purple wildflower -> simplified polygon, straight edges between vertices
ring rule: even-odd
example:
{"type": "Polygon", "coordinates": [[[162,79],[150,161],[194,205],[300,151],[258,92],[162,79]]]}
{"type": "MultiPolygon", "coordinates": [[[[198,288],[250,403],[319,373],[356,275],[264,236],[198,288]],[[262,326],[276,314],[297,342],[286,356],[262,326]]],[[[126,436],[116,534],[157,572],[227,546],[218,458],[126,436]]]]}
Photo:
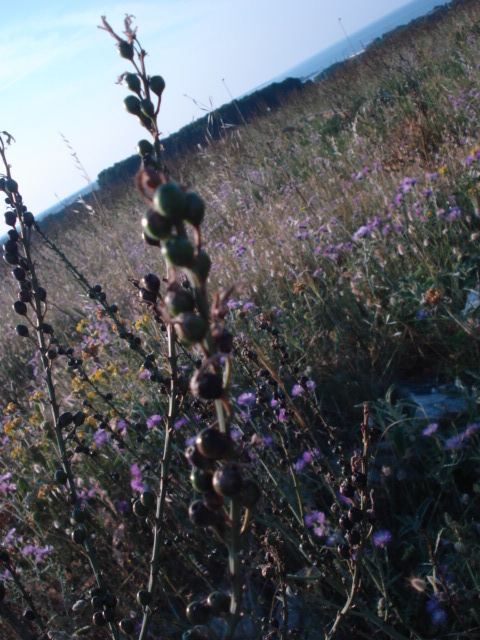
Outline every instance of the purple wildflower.
{"type": "Polygon", "coordinates": [[[162,415],[156,414],[151,416],[147,419],[146,424],[147,428],[150,429],[157,427],[162,423],[163,419],[162,415]]]}
{"type": "Polygon", "coordinates": [[[175,430],[178,430],[183,427],[189,424],[188,418],[182,417],[174,423],[174,426],[175,430]]]}
{"type": "Polygon", "coordinates": [[[305,391],[301,385],[300,384],[296,384],[292,389],[291,395],[294,397],[296,397],[303,394],[305,391]]]}
{"type": "Polygon", "coordinates": [[[425,436],[429,436],[436,432],[438,428],[438,423],[430,423],[428,426],[423,429],[422,434],[425,436]]]}
{"type": "Polygon", "coordinates": [[[373,535],[373,540],[376,547],[384,548],[384,547],[393,540],[392,534],[387,530],[378,530],[373,535]]]}
{"type": "Polygon", "coordinates": [[[130,468],[132,478],[130,484],[131,488],[135,490],[140,492],[144,490],[144,486],[142,480],[142,472],[140,468],[137,464],[133,464],[130,468]]]}
{"type": "Polygon", "coordinates": [[[282,408],[279,413],[279,414],[278,418],[280,422],[286,423],[290,420],[289,419],[287,412],[285,408],[282,408]]]}
{"type": "Polygon", "coordinates": [[[256,403],[256,397],[255,393],[247,392],[242,394],[238,397],[237,402],[240,406],[251,407],[256,403]]]}
{"type": "Polygon", "coordinates": [[[100,448],[109,441],[111,436],[108,432],[103,429],[100,428],[94,433],[93,438],[95,445],[99,448],[100,448]]]}

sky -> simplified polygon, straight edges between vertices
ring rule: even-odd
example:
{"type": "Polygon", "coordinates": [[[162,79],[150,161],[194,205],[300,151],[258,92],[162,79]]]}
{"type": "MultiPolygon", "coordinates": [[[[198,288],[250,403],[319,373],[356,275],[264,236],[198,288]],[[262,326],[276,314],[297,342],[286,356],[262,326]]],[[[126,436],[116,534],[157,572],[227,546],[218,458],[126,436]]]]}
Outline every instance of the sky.
{"type": "MultiPolygon", "coordinates": [[[[167,136],[205,113],[198,105],[215,108],[265,83],[338,41],[382,17],[407,4],[409,0],[220,0],[152,0],[121,2],[113,0],[16,0],[2,3],[0,26],[0,130],[12,134],[16,141],[8,150],[8,159],[26,204],[34,214],[39,213],[88,184],[72,155],[72,149],[93,181],[101,170],[135,153],[137,141],[149,135],[123,107],[123,99],[128,93],[127,87],[115,83],[121,74],[132,69],[118,54],[112,36],[97,28],[103,14],[117,33],[122,31],[125,14],[134,15],[140,41],[147,54],[147,74],[164,76],[166,84],[159,121],[163,135],[167,136]]],[[[0,236],[7,230],[0,215],[0,236]]]]}

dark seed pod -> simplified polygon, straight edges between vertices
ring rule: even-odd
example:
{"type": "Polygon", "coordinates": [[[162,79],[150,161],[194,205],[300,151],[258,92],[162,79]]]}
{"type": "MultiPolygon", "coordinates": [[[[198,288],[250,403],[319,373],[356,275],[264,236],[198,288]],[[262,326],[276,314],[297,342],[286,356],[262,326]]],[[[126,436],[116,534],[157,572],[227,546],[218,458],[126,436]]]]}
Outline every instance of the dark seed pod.
{"type": "Polygon", "coordinates": [[[126,635],[130,635],[134,633],[135,627],[133,620],[127,618],[120,620],[119,626],[122,632],[126,634],[126,635]]]}
{"type": "Polygon", "coordinates": [[[29,334],[29,330],[27,326],[20,324],[18,324],[15,329],[18,336],[19,335],[21,337],[27,337],[29,334]]]}
{"type": "Polygon", "coordinates": [[[185,195],[185,206],[184,219],[195,227],[199,227],[204,218],[205,212],[205,203],[196,192],[187,192],[185,195]]]}
{"type": "Polygon", "coordinates": [[[162,253],[166,259],[172,266],[181,267],[188,267],[193,263],[194,255],[194,248],[188,237],[181,235],[183,236],[176,236],[168,238],[162,246],[162,253]]]}
{"type": "Polygon", "coordinates": [[[101,627],[105,625],[106,624],[106,620],[105,619],[102,611],[97,611],[93,614],[92,618],[92,622],[95,627],[101,627]]]}
{"type": "Polygon", "coordinates": [[[188,621],[192,624],[196,625],[205,624],[208,620],[210,613],[208,606],[204,603],[199,601],[194,601],[189,604],[186,610],[186,614],[188,621]]]}
{"type": "Polygon", "coordinates": [[[143,235],[154,243],[156,243],[169,237],[172,230],[172,221],[152,209],[147,209],[143,215],[142,220],[143,235]]]}
{"type": "Polygon", "coordinates": [[[342,529],[347,530],[347,531],[352,529],[354,525],[352,521],[350,520],[346,514],[344,514],[340,516],[339,520],[339,524],[342,529]]]}
{"type": "Polygon", "coordinates": [[[194,467],[190,474],[190,480],[195,491],[202,493],[206,492],[212,489],[213,472],[211,470],[194,467]]]}
{"type": "Polygon", "coordinates": [[[24,224],[28,227],[29,227],[33,226],[34,222],[35,221],[34,216],[30,211],[27,211],[23,213],[23,218],[24,224]]]}
{"type": "Polygon", "coordinates": [[[106,622],[112,622],[115,618],[115,613],[114,609],[110,608],[106,608],[103,612],[103,615],[106,622]]]}
{"type": "Polygon", "coordinates": [[[34,611],[31,609],[25,609],[23,613],[23,618],[28,621],[34,621],[36,618],[34,611]]]}
{"type": "Polygon", "coordinates": [[[84,523],[86,519],[86,515],[83,509],[79,508],[76,508],[72,513],[72,520],[77,523],[84,523]]]}
{"type": "Polygon", "coordinates": [[[142,589],[137,592],[137,596],[136,596],[138,604],[142,606],[143,607],[145,607],[151,604],[152,600],[152,595],[149,591],[145,589],[142,589]]]}
{"type": "Polygon", "coordinates": [[[129,90],[133,91],[135,93],[139,93],[141,89],[141,83],[140,79],[137,74],[128,73],[124,78],[127,86],[129,90]]]}
{"type": "Polygon", "coordinates": [[[260,499],[261,495],[261,491],[259,485],[253,480],[249,478],[245,478],[243,481],[240,493],[240,499],[243,506],[250,509],[254,507],[260,499]]]}
{"type": "MultiPolygon", "coordinates": [[[[2,247],[5,253],[17,255],[19,250],[18,244],[17,241],[10,239],[2,245],[2,247]]],[[[9,230],[12,231],[14,230],[9,230]]]]}
{"type": "Polygon", "coordinates": [[[63,469],[58,469],[55,473],[54,477],[57,484],[61,484],[65,485],[67,481],[68,477],[66,473],[63,469]]]}
{"type": "Polygon", "coordinates": [[[197,500],[190,504],[188,512],[189,517],[191,521],[195,526],[204,527],[208,527],[214,523],[214,514],[201,500],[197,500]]]}
{"type": "Polygon", "coordinates": [[[15,301],[13,305],[14,310],[18,315],[25,316],[27,315],[27,308],[26,304],[20,301],[15,301]]]}
{"type": "Polygon", "coordinates": [[[14,227],[16,223],[17,219],[16,213],[13,211],[8,211],[4,214],[6,226],[7,225],[8,226],[14,227]]]}
{"type": "Polygon", "coordinates": [[[208,329],[208,323],[198,314],[192,311],[179,313],[175,318],[175,329],[181,341],[187,344],[195,344],[201,342],[206,336],[208,329]]]}
{"type": "Polygon", "coordinates": [[[348,512],[348,518],[352,521],[350,522],[356,523],[360,522],[362,519],[362,510],[356,507],[351,507],[348,512]]]}
{"type": "Polygon", "coordinates": [[[127,618],[120,620],[119,626],[122,632],[127,635],[130,635],[134,633],[135,627],[133,620],[127,618]]]}
{"type": "Polygon", "coordinates": [[[202,501],[209,510],[214,511],[218,510],[223,506],[224,502],[224,498],[219,494],[212,488],[204,493],[202,497],[202,501]]]}
{"type": "Polygon", "coordinates": [[[122,39],[117,45],[117,49],[121,57],[129,60],[133,60],[134,56],[134,48],[132,44],[122,39]]]}
{"type": "Polygon", "coordinates": [[[128,113],[139,116],[141,113],[141,105],[140,101],[138,97],[134,95],[128,95],[124,100],[124,106],[128,113]]]}
{"type": "Polygon", "coordinates": [[[82,544],[85,542],[86,538],[86,534],[84,530],[82,529],[75,529],[71,534],[71,538],[74,543],[78,544],[82,544]]]}
{"type": "Polygon", "coordinates": [[[73,415],[70,411],[66,411],[61,414],[58,419],[58,425],[61,427],[65,427],[69,425],[73,420],[73,415]]]}
{"type": "Polygon", "coordinates": [[[159,97],[161,96],[165,88],[165,81],[162,76],[156,75],[149,78],[149,82],[150,90],[159,97]]]}
{"type": "Polygon", "coordinates": [[[196,256],[192,265],[192,268],[195,272],[200,280],[203,282],[207,279],[211,266],[211,262],[210,258],[204,249],[201,249],[197,256],[196,256]]]}
{"type": "Polygon", "coordinates": [[[352,484],[347,480],[346,480],[341,483],[340,488],[340,493],[343,495],[348,498],[352,498],[355,494],[355,490],[352,484]]]}
{"type": "Polygon", "coordinates": [[[228,441],[225,434],[212,427],[207,427],[198,434],[195,443],[197,448],[201,455],[212,460],[218,460],[224,458],[228,449],[228,441]]]}
{"type": "Polygon", "coordinates": [[[178,221],[178,222],[184,218],[186,207],[186,195],[179,185],[173,182],[169,182],[158,187],[153,197],[153,205],[157,212],[173,221],[178,221]]]}
{"type": "Polygon", "coordinates": [[[82,411],[77,411],[73,416],[73,421],[76,427],[80,426],[85,423],[86,414],[82,411]]]}
{"type": "Polygon", "coordinates": [[[184,312],[190,312],[194,310],[195,304],[194,297],[189,293],[180,287],[177,289],[171,289],[164,295],[164,303],[170,316],[172,318],[184,312]]]}
{"type": "Polygon", "coordinates": [[[104,597],[104,606],[111,609],[115,608],[117,604],[117,599],[115,595],[111,593],[107,593],[104,597]]]}
{"type": "Polygon", "coordinates": [[[377,520],[377,517],[375,511],[372,509],[370,509],[366,511],[367,521],[371,524],[375,524],[377,520]]]}
{"type": "Polygon", "coordinates": [[[152,491],[147,489],[142,492],[140,499],[142,504],[142,505],[148,509],[152,508],[155,505],[156,499],[155,493],[152,491]]]}
{"type": "Polygon", "coordinates": [[[212,484],[215,491],[221,495],[227,497],[232,497],[239,494],[242,487],[243,477],[240,469],[235,463],[225,465],[222,469],[218,469],[214,474],[212,484]]]}
{"type": "Polygon", "coordinates": [[[160,286],[160,280],[157,274],[149,273],[143,277],[142,282],[145,289],[154,293],[158,293],[160,286]]]}
{"type": "Polygon", "coordinates": [[[43,287],[39,286],[37,291],[39,298],[41,302],[45,302],[47,297],[47,293],[45,289],[43,287]]]}
{"type": "Polygon", "coordinates": [[[345,537],[350,546],[354,546],[359,544],[361,540],[361,536],[358,530],[354,529],[353,530],[347,533],[346,533],[345,537]]]}
{"type": "Polygon", "coordinates": [[[103,595],[97,595],[91,598],[91,605],[93,609],[99,609],[103,607],[103,601],[104,599],[103,595]]]}
{"type": "Polygon", "coordinates": [[[194,397],[200,398],[204,400],[212,400],[219,399],[223,393],[223,383],[220,375],[207,372],[199,375],[195,375],[192,379],[190,385],[190,389],[194,397]]]}
{"type": "Polygon", "coordinates": [[[151,100],[147,99],[144,99],[140,101],[141,110],[144,115],[150,118],[154,118],[155,114],[155,108],[151,100]]]}
{"type": "Polygon", "coordinates": [[[352,483],[356,488],[361,489],[365,488],[367,484],[367,479],[366,475],[362,472],[356,472],[352,474],[351,479],[352,483]]]}
{"type": "Polygon", "coordinates": [[[211,464],[209,460],[202,456],[194,444],[187,447],[185,452],[185,456],[190,464],[197,468],[202,469],[208,468],[211,464]]]}
{"type": "Polygon", "coordinates": [[[351,550],[350,546],[347,544],[343,543],[339,545],[338,544],[337,550],[338,553],[341,559],[348,559],[350,558],[351,550]]]}
{"type": "Polygon", "coordinates": [[[8,194],[9,193],[13,194],[18,192],[18,184],[15,180],[11,178],[6,178],[4,184],[5,190],[8,194]]]}
{"type": "Polygon", "coordinates": [[[154,153],[154,148],[152,144],[148,140],[144,139],[141,139],[137,144],[137,151],[139,155],[143,157],[147,155],[150,155],[154,153]]]}
{"type": "Polygon", "coordinates": [[[146,517],[148,513],[148,508],[140,501],[142,500],[136,500],[133,506],[133,511],[136,516],[142,518],[146,517]]]}
{"type": "Polygon", "coordinates": [[[18,294],[18,297],[20,301],[26,303],[30,302],[32,295],[31,291],[27,289],[21,289],[18,294]]]}
{"type": "Polygon", "coordinates": [[[215,591],[210,593],[207,599],[206,603],[210,610],[213,615],[218,615],[222,613],[228,613],[230,606],[230,598],[228,594],[222,591],[215,591]]]}

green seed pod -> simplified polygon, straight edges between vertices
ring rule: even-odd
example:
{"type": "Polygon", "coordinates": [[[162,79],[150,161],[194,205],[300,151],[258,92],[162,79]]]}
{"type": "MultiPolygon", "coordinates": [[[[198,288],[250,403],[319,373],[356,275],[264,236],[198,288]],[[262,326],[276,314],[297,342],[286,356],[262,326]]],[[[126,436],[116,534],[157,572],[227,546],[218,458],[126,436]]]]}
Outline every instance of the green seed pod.
{"type": "Polygon", "coordinates": [[[227,497],[232,497],[238,494],[242,487],[243,480],[240,468],[235,464],[231,463],[218,470],[214,473],[212,484],[215,491],[221,495],[227,497]]]}
{"type": "Polygon", "coordinates": [[[186,236],[174,236],[176,237],[171,237],[166,240],[162,247],[162,253],[170,264],[177,267],[187,267],[192,264],[194,257],[194,247],[186,236]]]}
{"type": "Polygon", "coordinates": [[[141,111],[141,105],[140,101],[138,97],[134,95],[128,95],[124,100],[124,106],[128,113],[139,116],[142,112],[141,111]]]}
{"type": "Polygon", "coordinates": [[[150,118],[154,118],[155,114],[155,108],[151,100],[147,99],[143,99],[140,103],[142,112],[144,115],[150,118]]]}
{"type": "Polygon", "coordinates": [[[171,290],[166,293],[164,297],[164,303],[171,318],[177,316],[181,313],[193,311],[195,306],[195,301],[191,294],[186,291],[182,288],[178,288],[178,290],[171,290]]]}
{"type": "Polygon", "coordinates": [[[184,218],[186,207],[186,194],[180,187],[180,186],[173,182],[167,182],[156,189],[153,199],[153,206],[159,213],[170,219],[178,221],[184,218]]]}
{"type": "Polygon", "coordinates": [[[198,601],[194,601],[189,604],[186,610],[186,616],[189,622],[196,625],[205,624],[208,620],[210,613],[209,608],[202,602],[198,601]]]}
{"type": "Polygon", "coordinates": [[[172,228],[172,222],[168,219],[152,209],[148,209],[143,215],[142,222],[143,231],[146,237],[155,242],[166,239],[170,236],[172,228]]]}
{"type": "Polygon", "coordinates": [[[160,97],[163,92],[165,88],[165,82],[163,77],[156,75],[149,78],[149,84],[151,91],[160,97]]]}
{"type": "Polygon", "coordinates": [[[230,606],[230,598],[226,592],[220,591],[215,591],[210,593],[207,599],[207,604],[211,611],[213,615],[218,615],[222,613],[228,613],[230,606]]]}
{"type": "Polygon", "coordinates": [[[153,507],[155,505],[156,499],[155,493],[152,491],[147,489],[142,492],[140,500],[141,500],[142,505],[148,509],[153,507]]]}
{"type": "Polygon", "coordinates": [[[203,283],[207,279],[211,266],[211,261],[208,255],[204,249],[201,249],[197,256],[195,258],[192,266],[193,272],[194,270],[198,277],[203,283]]]}
{"type": "Polygon", "coordinates": [[[199,493],[203,493],[212,489],[213,471],[206,469],[201,469],[194,467],[190,474],[190,480],[192,484],[193,489],[199,493]]]}
{"type": "Polygon", "coordinates": [[[6,192],[11,194],[19,192],[18,191],[18,184],[15,180],[11,178],[7,178],[5,181],[5,188],[6,192]]]}
{"type": "Polygon", "coordinates": [[[129,90],[133,91],[133,92],[138,94],[140,92],[141,88],[141,83],[140,79],[137,74],[134,74],[130,73],[125,76],[125,81],[129,90]]]}
{"type": "Polygon", "coordinates": [[[117,44],[117,49],[121,57],[129,60],[133,60],[134,56],[134,46],[126,41],[122,40],[117,44]]]}
{"type": "Polygon", "coordinates": [[[184,219],[194,226],[199,227],[203,220],[205,212],[205,204],[198,194],[194,192],[187,192],[185,195],[186,202],[186,206],[184,215],[184,219]]]}
{"type": "Polygon", "coordinates": [[[186,312],[178,315],[175,319],[175,328],[180,339],[181,340],[189,344],[193,344],[201,342],[207,333],[208,329],[208,324],[202,317],[193,312],[186,312]]]}
{"type": "Polygon", "coordinates": [[[143,157],[150,154],[150,155],[154,153],[154,148],[151,142],[145,139],[141,139],[137,144],[137,151],[139,155],[143,157]]]}

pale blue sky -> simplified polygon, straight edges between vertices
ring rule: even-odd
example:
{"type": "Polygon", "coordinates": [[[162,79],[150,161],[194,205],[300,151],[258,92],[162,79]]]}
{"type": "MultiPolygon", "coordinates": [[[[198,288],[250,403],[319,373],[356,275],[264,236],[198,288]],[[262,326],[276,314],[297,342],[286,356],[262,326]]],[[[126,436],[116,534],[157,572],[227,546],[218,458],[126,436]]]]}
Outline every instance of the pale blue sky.
{"type": "MultiPolygon", "coordinates": [[[[107,0],[58,1],[52,0],[14,0],[2,3],[0,30],[0,131],[6,130],[17,139],[9,154],[10,163],[26,203],[35,214],[42,211],[86,184],[59,133],[69,140],[92,179],[104,168],[134,153],[137,140],[147,136],[135,119],[124,112],[122,103],[128,89],[115,84],[117,77],[131,68],[117,54],[114,41],[106,32],[97,29],[102,14],[117,31],[122,31],[124,14],[134,15],[140,41],[149,54],[148,73],[162,75],[166,81],[160,122],[165,135],[203,114],[188,96],[203,104],[218,106],[230,100],[222,79],[236,97],[264,83],[345,37],[338,20],[350,34],[406,4],[408,0],[153,0],[122,2],[107,0]]],[[[0,219],[0,234],[4,232],[3,213],[0,219]]]]}

